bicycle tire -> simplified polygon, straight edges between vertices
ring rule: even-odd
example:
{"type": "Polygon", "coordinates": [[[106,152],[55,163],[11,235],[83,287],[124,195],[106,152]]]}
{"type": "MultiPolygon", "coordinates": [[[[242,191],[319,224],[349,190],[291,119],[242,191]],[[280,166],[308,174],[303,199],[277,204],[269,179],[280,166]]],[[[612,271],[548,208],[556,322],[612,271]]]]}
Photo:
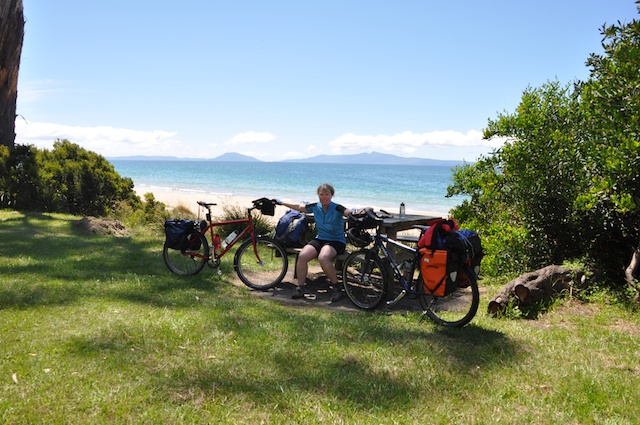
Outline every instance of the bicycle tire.
{"type": "MultiPolygon", "coordinates": [[[[448,327],[462,327],[466,325],[473,319],[477,312],[479,304],[479,290],[476,277],[474,273],[468,269],[464,271],[469,281],[469,285],[464,288],[458,288],[452,293],[443,297],[436,297],[425,294],[420,294],[418,298],[425,314],[433,321],[440,325],[448,327]]],[[[419,281],[421,282],[421,277],[418,277],[419,281]]]]}
{"type": "Polygon", "coordinates": [[[241,281],[246,285],[251,288],[259,290],[266,290],[274,287],[279,284],[287,273],[288,265],[288,259],[287,254],[283,246],[270,237],[264,236],[258,236],[256,239],[256,247],[261,263],[258,262],[253,249],[253,245],[250,238],[243,242],[236,252],[234,258],[234,267],[237,274],[241,281]]]}
{"type": "Polygon", "coordinates": [[[199,236],[199,244],[192,241],[192,248],[186,250],[179,250],[168,248],[165,243],[163,250],[163,260],[170,271],[176,274],[185,276],[198,274],[205,266],[210,255],[210,248],[204,233],[199,236]],[[195,257],[192,253],[196,253],[204,257],[195,257]],[[198,250],[193,248],[198,247],[198,250]]]}
{"type": "Polygon", "coordinates": [[[370,250],[365,249],[351,253],[344,262],[342,275],[343,285],[345,292],[354,305],[363,310],[373,310],[377,308],[386,300],[389,276],[388,276],[387,269],[379,256],[370,250]]]}

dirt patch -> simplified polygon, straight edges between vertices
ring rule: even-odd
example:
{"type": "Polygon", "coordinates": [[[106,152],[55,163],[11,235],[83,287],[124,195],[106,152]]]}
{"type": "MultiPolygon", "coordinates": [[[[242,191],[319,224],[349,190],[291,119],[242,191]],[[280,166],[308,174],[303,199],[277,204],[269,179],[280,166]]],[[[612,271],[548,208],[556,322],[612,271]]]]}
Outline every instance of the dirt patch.
{"type": "Polygon", "coordinates": [[[110,218],[85,217],[80,220],[72,222],[74,225],[80,229],[83,233],[90,234],[94,234],[104,236],[114,236],[123,237],[130,236],[130,233],[122,223],[117,220],[110,218]]]}

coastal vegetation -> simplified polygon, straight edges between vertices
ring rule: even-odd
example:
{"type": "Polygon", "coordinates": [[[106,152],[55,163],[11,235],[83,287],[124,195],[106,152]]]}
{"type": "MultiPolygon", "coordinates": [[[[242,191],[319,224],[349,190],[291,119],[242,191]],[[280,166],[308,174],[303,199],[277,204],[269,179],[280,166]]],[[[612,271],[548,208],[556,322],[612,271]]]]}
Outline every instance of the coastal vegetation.
{"type": "Polygon", "coordinates": [[[506,138],[506,143],[489,156],[456,169],[448,194],[468,194],[471,198],[454,209],[453,216],[483,235],[488,253],[484,267],[487,274],[519,273],[550,264],[560,264],[565,261],[577,261],[584,264],[596,283],[614,288],[623,297],[639,297],[638,273],[640,269],[640,67],[640,20],[603,26],[603,54],[592,54],[586,61],[591,73],[588,80],[566,85],[554,80],[538,88],[527,87],[515,111],[503,113],[488,123],[483,136],[506,138]]]}

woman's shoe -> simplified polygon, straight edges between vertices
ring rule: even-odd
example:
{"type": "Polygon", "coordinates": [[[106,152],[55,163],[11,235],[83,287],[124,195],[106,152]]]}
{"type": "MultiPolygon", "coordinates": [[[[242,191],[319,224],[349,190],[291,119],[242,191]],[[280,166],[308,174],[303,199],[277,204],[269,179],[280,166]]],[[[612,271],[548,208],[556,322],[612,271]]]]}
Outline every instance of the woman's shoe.
{"type": "Polygon", "coordinates": [[[304,297],[304,291],[302,287],[301,286],[297,286],[294,290],[291,296],[292,299],[300,299],[304,297]]]}

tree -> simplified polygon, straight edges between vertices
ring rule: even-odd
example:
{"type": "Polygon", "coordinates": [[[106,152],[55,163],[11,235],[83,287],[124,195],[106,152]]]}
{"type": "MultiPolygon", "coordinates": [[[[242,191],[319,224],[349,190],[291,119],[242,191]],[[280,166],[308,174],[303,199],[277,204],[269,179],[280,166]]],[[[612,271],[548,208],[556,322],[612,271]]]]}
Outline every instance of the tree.
{"type": "Polygon", "coordinates": [[[625,267],[625,278],[628,285],[634,288],[637,299],[640,294],[640,286],[636,283],[640,266],[640,20],[634,20],[626,25],[619,23],[602,27],[604,55],[592,54],[586,63],[591,69],[590,79],[583,87],[581,110],[585,122],[583,141],[579,148],[587,181],[591,183],[576,200],[577,209],[585,213],[591,223],[603,223],[591,237],[600,246],[613,234],[616,238],[615,243],[620,246],[620,238],[624,241],[621,256],[624,262],[612,261],[611,268],[620,270],[625,267]]]}
{"type": "Polygon", "coordinates": [[[574,158],[575,123],[577,106],[576,93],[568,86],[562,86],[557,82],[551,82],[538,89],[527,88],[515,112],[500,114],[496,120],[490,120],[484,134],[485,138],[502,137],[508,139],[503,147],[493,152],[491,156],[454,171],[454,185],[449,188],[449,195],[464,193],[471,195],[471,203],[462,205],[455,210],[455,217],[464,222],[474,216],[474,225],[484,229],[487,234],[495,238],[501,238],[502,243],[495,245],[495,254],[506,257],[506,261],[495,265],[495,272],[500,273],[540,267],[545,264],[562,262],[563,258],[577,254],[573,231],[572,208],[576,194],[577,164],[574,158]]]}
{"type": "Polygon", "coordinates": [[[0,145],[13,149],[15,141],[15,127],[17,92],[18,75],[24,34],[24,17],[22,0],[1,0],[0,5],[0,145]]]}
{"type": "Polygon", "coordinates": [[[468,220],[484,234],[489,246],[489,259],[504,256],[510,260],[498,264],[504,268],[493,271],[523,271],[517,267],[530,268],[574,258],[582,258],[607,281],[619,289],[628,284],[640,298],[638,275],[640,267],[640,20],[602,27],[604,53],[591,55],[586,64],[591,68],[589,81],[563,86],[554,81],[536,89],[527,88],[515,112],[500,114],[496,120],[490,120],[484,134],[487,139],[496,136],[507,138],[505,145],[473,164],[456,169],[447,194],[469,194],[471,199],[454,209],[454,216],[461,221],[468,220]]]}

